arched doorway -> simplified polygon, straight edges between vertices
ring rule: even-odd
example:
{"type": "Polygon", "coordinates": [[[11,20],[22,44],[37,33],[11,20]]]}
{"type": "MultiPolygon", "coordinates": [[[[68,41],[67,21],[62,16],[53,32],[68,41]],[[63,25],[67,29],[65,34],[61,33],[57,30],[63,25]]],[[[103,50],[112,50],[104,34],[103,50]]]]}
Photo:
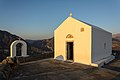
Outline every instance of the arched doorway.
{"type": "Polygon", "coordinates": [[[16,54],[17,52],[16,56],[21,56],[22,54],[21,50],[22,52],[22,45],[24,44],[18,43],[16,46],[16,54]]]}
{"type": "Polygon", "coordinates": [[[74,46],[73,42],[74,44],[73,38],[75,37],[71,34],[68,34],[66,37],[66,54],[67,52],[66,59],[69,60],[73,60],[74,56],[74,47],[72,46],[74,46]]]}
{"type": "Polygon", "coordinates": [[[16,40],[13,42],[12,43],[10,47],[10,56],[13,57],[18,56],[16,55],[18,51],[16,50],[17,46],[21,45],[20,52],[21,55],[20,56],[26,57],[27,55],[27,46],[26,42],[25,42],[22,40],[16,40]]]}

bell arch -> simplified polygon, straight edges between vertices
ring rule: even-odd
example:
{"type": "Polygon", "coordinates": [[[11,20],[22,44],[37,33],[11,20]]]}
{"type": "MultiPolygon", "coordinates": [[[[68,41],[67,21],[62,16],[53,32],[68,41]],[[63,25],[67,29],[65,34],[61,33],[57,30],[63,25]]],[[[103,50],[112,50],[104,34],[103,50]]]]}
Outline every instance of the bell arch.
{"type": "Polygon", "coordinates": [[[22,44],[21,51],[21,56],[26,57],[27,55],[27,46],[26,42],[25,42],[22,40],[15,40],[15,42],[14,40],[10,46],[10,57],[15,57],[16,55],[16,46],[19,42],[20,43],[22,44]]]}

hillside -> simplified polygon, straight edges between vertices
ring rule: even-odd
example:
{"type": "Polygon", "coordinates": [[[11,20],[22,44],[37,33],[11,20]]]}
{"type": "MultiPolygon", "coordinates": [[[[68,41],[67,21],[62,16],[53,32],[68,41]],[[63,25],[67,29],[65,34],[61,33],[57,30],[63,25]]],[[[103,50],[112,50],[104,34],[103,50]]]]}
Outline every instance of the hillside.
{"type": "Polygon", "coordinates": [[[120,34],[114,34],[112,38],[113,38],[112,41],[112,49],[115,50],[120,51],[120,34]]]}
{"type": "Polygon", "coordinates": [[[120,42],[120,33],[116,34],[115,33],[112,37],[119,40],[120,42]]]}
{"type": "Polygon", "coordinates": [[[1,48],[8,49],[9,49],[10,44],[15,40],[20,38],[22,38],[18,36],[10,33],[9,32],[0,30],[0,50],[1,48]]]}
{"type": "Polygon", "coordinates": [[[52,38],[48,39],[38,40],[26,40],[29,44],[36,48],[41,49],[43,51],[53,51],[53,49],[54,39],[52,38]]]}

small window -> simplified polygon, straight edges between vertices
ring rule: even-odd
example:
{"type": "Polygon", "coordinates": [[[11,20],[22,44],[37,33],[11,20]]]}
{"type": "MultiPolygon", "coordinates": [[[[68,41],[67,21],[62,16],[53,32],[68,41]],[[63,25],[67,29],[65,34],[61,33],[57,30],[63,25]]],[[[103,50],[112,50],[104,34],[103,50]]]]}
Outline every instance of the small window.
{"type": "Polygon", "coordinates": [[[106,49],[106,43],[104,43],[104,49],[106,49]]]}
{"type": "Polygon", "coordinates": [[[84,30],[84,28],[81,28],[81,32],[85,31],[84,30]]]}

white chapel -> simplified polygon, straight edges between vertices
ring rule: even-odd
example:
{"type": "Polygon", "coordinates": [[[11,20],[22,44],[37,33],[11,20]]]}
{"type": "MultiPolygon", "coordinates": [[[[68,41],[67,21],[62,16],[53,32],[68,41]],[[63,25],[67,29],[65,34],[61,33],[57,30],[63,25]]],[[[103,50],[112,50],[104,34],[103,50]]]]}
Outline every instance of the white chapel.
{"type": "Polygon", "coordinates": [[[109,32],[100,28],[90,24],[74,18],[73,16],[72,18],[72,13],[70,13],[70,15],[67,19],[62,22],[54,32],[54,58],[60,60],[73,60],[71,61],[76,62],[89,65],[98,67],[103,65],[114,59],[114,56],[110,55],[112,54],[112,33],[109,32]]]}

